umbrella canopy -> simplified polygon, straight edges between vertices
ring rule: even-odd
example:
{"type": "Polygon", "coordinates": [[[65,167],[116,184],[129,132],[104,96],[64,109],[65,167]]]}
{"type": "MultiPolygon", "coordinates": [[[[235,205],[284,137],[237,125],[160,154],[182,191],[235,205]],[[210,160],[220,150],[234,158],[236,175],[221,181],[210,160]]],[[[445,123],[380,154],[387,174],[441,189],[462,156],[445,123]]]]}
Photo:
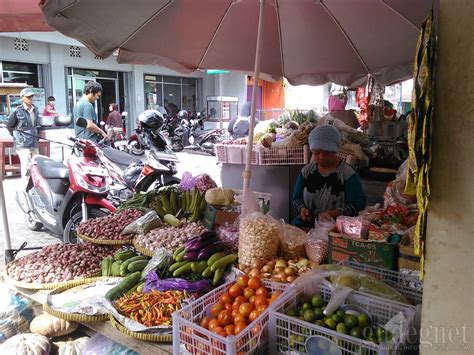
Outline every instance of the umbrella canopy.
{"type": "MultiPolygon", "coordinates": [[[[433,4],[433,0],[265,0],[263,12],[265,23],[263,27],[261,49],[261,72],[277,79],[284,76],[294,85],[302,84],[317,85],[332,81],[347,86],[359,86],[365,83],[368,74],[372,74],[379,83],[387,84],[403,80],[412,76],[412,64],[420,25],[433,4]]],[[[254,71],[260,0],[150,0],[119,1],[111,0],[46,0],[42,9],[47,23],[61,32],[82,42],[96,55],[108,57],[119,48],[118,62],[123,63],[156,64],[184,73],[189,73],[199,69],[222,69],[248,71],[254,71]]]]}
{"type": "Polygon", "coordinates": [[[54,31],[45,23],[42,11],[38,5],[39,0],[0,0],[0,32],[15,32],[38,31],[54,31]]]}

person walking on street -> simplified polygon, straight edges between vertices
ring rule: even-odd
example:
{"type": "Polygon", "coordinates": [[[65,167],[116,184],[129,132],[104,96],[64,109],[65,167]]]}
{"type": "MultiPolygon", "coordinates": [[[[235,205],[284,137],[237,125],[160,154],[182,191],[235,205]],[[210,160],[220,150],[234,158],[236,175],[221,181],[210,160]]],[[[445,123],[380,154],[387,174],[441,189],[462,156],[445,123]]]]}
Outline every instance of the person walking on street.
{"type": "Polygon", "coordinates": [[[73,112],[75,135],[78,139],[93,139],[94,135],[97,134],[105,138],[107,137],[106,133],[98,126],[98,118],[93,104],[100,98],[103,90],[101,84],[94,81],[90,81],[85,84],[82,98],[76,102],[73,112]],[[76,124],[76,122],[79,117],[85,118],[87,121],[87,127],[81,127],[76,124]]]}
{"type": "Polygon", "coordinates": [[[16,108],[10,113],[6,127],[9,132],[13,137],[14,141],[14,145],[20,160],[21,170],[21,174],[23,181],[26,187],[29,171],[29,167],[33,156],[39,154],[38,145],[38,121],[39,115],[38,108],[33,103],[34,93],[31,88],[24,88],[20,93],[22,104],[16,108]]]}
{"type": "Polygon", "coordinates": [[[46,106],[43,111],[43,116],[52,116],[56,117],[60,115],[60,114],[55,108],[55,100],[54,96],[49,96],[48,98],[48,102],[46,106]]]}

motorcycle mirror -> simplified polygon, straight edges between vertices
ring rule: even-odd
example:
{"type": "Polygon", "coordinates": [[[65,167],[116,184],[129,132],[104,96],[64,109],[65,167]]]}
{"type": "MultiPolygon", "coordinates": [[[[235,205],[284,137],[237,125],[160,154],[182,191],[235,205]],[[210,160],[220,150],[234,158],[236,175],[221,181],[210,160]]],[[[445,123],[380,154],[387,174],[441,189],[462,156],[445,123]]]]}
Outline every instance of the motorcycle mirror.
{"type": "Polygon", "coordinates": [[[128,112],[124,111],[123,111],[121,115],[124,117],[127,117],[128,116],[128,112]]]}
{"type": "Polygon", "coordinates": [[[76,125],[83,128],[87,127],[87,119],[86,119],[82,117],[78,117],[76,121],[76,125]]]}

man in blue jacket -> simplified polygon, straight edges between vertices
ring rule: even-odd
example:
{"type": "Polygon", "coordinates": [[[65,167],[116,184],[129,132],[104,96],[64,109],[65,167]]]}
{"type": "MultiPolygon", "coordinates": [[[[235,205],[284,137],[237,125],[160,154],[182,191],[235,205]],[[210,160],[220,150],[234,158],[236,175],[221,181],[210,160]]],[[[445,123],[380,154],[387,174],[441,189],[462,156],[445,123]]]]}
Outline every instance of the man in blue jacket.
{"type": "Polygon", "coordinates": [[[33,156],[39,154],[38,147],[38,132],[37,128],[39,125],[39,115],[38,108],[33,105],[34,91],[30,88],[25,88],[20,93],[22,104],[16,108],[10,113],[6,127],[11,135],[13,136],[15,148],[20,159],[21,167],[21,176],[26,186],[27,180],[27,175],[29,175],[29,166],[33,156]]]}

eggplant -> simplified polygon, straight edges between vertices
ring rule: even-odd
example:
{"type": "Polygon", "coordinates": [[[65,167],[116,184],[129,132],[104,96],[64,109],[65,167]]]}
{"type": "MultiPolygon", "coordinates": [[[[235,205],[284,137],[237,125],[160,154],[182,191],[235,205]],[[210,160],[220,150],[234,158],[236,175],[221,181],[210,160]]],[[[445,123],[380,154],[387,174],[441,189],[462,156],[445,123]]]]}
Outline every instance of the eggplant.
{"type": "Polygon", "coordinates": [[[208,259],[211,255],[217,252],[221,251],[225,249],[225,245],[223,242],[219,241],[211,244],[207,246],[199,252],[197,259],[198,260],[204,260],[208,259]]]}
{"type": "Polygon", "coordinates": [[[199,251],[186,251],[185,255],[184,256],[184,260],[187,261],[196,261],[198,257],[199,251]]]}
{"type": "Polygon", "coordinates": [[[186,251],[199,251],[204,248],[213,243],[218,241],[218,239],[217,238],[213,238],[211,239],[207,239],[203,241],[195,240],[191,243],[190,243],[185,247],[186,251]]]}

